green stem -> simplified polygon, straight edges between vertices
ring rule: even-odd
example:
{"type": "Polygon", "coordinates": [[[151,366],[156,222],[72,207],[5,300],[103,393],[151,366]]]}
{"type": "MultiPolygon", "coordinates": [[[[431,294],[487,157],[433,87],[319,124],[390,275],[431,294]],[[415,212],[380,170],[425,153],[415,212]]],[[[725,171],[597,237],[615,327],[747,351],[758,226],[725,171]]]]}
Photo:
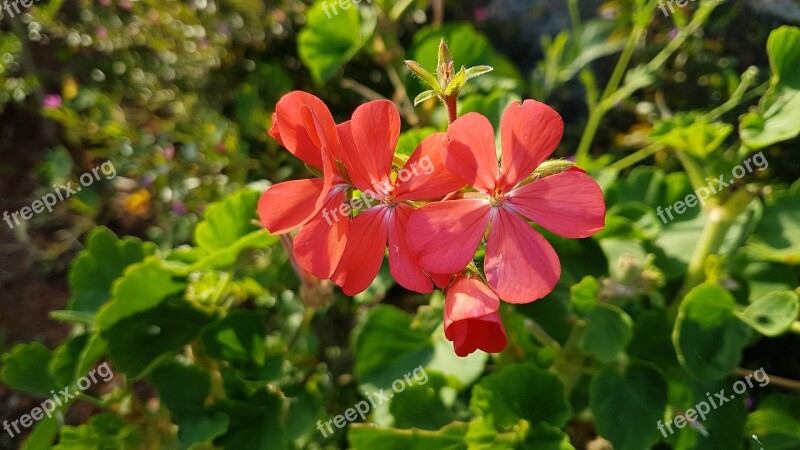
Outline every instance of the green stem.
{"type": "MultiPolygon", "coordinates": [[[[740,83],[734,91],[728,100],[716,108],[704,115],[708,119],[712,121],[739,105],[745,93],[752,83],[757,75],[758,71],[755,67],[749,67],[742,75],[740,83]]],[[[770,82],[768,81],[762,85],[766,91],[766,89],[770,82]]]]}
{"type": "Polygon", "coordinates": [[[556,353],[556,358],[549,370],[555,374],[562,381],[568,393],[576,385],[585,372],[585,367],[587,362],[586,358],[580,350],[580,344],[586,333],[588,324],[582,320],[577,320],[574,325],[570,334],[560,352],[556,353]]]}
{"type": "Polygon", "coordinates": [[[561,348],[560,344],[545,331],[537,322],[530,318],[526,318],[524,323],[531,333],[543,346],[548,347],[555,349],[559,349],[561,348]]]}
{"type": "Polygon", "coordinates": [[[580,38],[582,34],[582,25],[580,17],[580,11],[578,3],[578,0],[567,0],[568,11],[573,31],[573,34],[577,44],[580,42],[580,38]]]}
{"type": "Polygon", "coordinates": [[[730,228],[738,216],[750,203],[753,197],[745,188],[736,191],[722,206],[713,207],[708,210],[708,218],[699,241],[691,258],[685,279],[678,295],[678,301],[682,300],[690,290],[705,280],[705,264],[708,256],[718,253],[730,228]]]}
{"type": "Polygon", "coordinates": [[[610,169],[623,170],[658,152],[664,148],[664,146],[657,144],[651,144],[613,163],[609,167],[610,169]]]}
{"type": "Polygon", "coordinates": [[[694,189],[697,190],[708,185],[705,181],[706,176],[702,168],[693,157],[680,150],[675,150],[676,155],[684,168],[694,189]]]}
{"type": "MultiPolygon", "coordinates": [[[[589,151],[600,123],[607,111],[617,103],[627,98],[637,90],[649,84],[644,82],[644,75],[636,77],[619,86],[625,74],[633,52],[638,41],[646,31],[647,24],[635,20],[633,29],[618,60],[611,77],[596,107],[590,111],[588,120],[576,152],[576,161],[579,166],[586,166],[591,162],[589,151]]],[[[703,25],[716,7],[720,4],[723,0],[709,0],[703,3],[687,26],[681,29],[673,40],[650,61],[644,67],[645,74],[652,74],[661,70],[666,62],[678,49],[682,47],[686,40],[703,25]]],[[[655,8],[655,2],[650,2],[647,7],[648,11],[655,8]]]]}
{"type": "Polygon", "coordinates": [[[101,400],[90,396],[84,393],[79,393],[76,395],[76,399],[104,409],[108,408],[101,400]]]}

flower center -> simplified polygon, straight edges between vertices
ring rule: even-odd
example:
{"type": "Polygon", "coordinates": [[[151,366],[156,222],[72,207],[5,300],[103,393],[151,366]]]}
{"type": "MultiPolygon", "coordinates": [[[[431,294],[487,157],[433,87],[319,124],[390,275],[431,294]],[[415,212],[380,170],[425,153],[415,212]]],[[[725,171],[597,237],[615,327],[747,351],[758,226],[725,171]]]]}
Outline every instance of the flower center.
{"type": "Polygon", "coordinates": [[[496,190],[493,195],[489,198],[490,204],[493,207],[498,207],[503,206],[507,199],[507,196],[503,193],[496,190]]]}

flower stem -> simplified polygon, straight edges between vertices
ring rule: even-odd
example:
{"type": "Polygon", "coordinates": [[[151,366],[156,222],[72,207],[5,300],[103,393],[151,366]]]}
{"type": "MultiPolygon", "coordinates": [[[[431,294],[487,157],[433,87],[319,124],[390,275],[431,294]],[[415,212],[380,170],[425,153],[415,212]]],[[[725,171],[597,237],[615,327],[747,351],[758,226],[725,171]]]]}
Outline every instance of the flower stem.
{"type": "Polygon", "coordinates": [[[730,228],[738,216],[750,203],[753,197],[747,190],[743,188],[735,192],[723,205],[714,207],[708,210],[708,218],[699,241],[692,256],[687,273],[677,298],[680,302],[691,289],[703,282],[705,278],[705,265],[707,257],[719,251],[730,228]]]}
{"type": "Polygon", "coordinates": [[[446,107],[448,112],[448,116],[449,124],[451,124],[458,118],[457,111],[457,93],[454,95],[444,96],[444,103],[446,107]]]}
{"type": "Polygon", "coordinates": [[[658,152],[664,148],[661,144],[651,144],[609,165],[609,169],[623,170],[658,152]]]}

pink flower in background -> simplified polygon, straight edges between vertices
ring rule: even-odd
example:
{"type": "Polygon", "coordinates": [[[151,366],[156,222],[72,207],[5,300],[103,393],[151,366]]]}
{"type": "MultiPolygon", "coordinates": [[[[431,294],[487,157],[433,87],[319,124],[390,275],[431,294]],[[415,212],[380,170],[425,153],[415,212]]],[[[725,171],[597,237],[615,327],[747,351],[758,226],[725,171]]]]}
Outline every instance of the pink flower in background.
{"type": "Polygon", "coordinates": [[[43,108],[48,109],[55,109],[61,107],[62,103],[62,99],[59,95],[55,94],[49,94],[44,97],[43,102],[43,108]]]}
{"type": "Polygon", "coordinates": [[[507,337],[499,313],[500,301],[495,293],[477,277],[467,277],[460,274],[445,291],[444,329],[445,337],[453,342],[455,353],[459,356],[464,357],[477,350],[482,350],[489,353],[497,353],[503,350],[507,344],[507,337]]]}
{"type": "Polygon", "coordinates": [[[564,126],[559,114],[543,103],[528,100],[523,103],[515,102],[506,109],[501,122],[502,157],[499,171],[495,147],[495,133],[488,119],[476,113],[468,113],[449,126],[446,150],[446,167],[479,192],[474,197],[431,203],[418,210],[409,221],[408,232],[416,238],[409,242],[420,255],[420,262],[425,270],[437,273],[457,273],[468,265],[488,231],[484,268],[488,284],[501,299],[513,303],[527,303],[543,297],[552,291],[560,276],[561,268],[558,256],[545,238],[527,222],[531,221],[556,234],[570,238],[583,238],[595,234],[604,227],[605,207],[602,191],[595,181],[578,168],[524,183],[534,170],[552,154],[562,137],[564,126]]]}

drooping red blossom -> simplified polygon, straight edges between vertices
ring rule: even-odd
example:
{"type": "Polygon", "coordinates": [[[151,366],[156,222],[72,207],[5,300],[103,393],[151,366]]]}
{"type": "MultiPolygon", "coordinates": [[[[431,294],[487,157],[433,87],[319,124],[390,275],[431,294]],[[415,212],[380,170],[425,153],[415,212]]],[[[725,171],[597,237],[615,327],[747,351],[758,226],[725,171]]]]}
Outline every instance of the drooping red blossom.
{"type": "Polygon", "coordinates": [[[431,278],[422,269],[408,248],[408,240],[417,238],[407,233],[407,223],[414,209],[410,202],[436,200],[463,187],[465,183],[445,169],[442,153],[446,138],[445,133],[436,133],[428,137],[417,147],[403,167],[393,174],[392,162],[400,131],[400,117],[396,106],[388,101],[372,101],[361,106],[353,113],[352,120],[339,126],[341,156],[351,181],[364,194],[365,209],[355,216],[349,228],[346,247],[339,264],[331,278],[348,295],[354,295],[365,290],[378,275],[388,243],[390,270],[396,281],[408,289],[420,292],[431,292],[433,288],[431,278]]]}
{"type": "Polygon", "coordinates": [[[301,91],[294,91],[282,97],[278,103],[269,134],[290,152],[311,167],[323,173],[323,178],[294,180],[276,184],[267,189],[260,199],[258,206],[259,216],[265,228],[276,236],[301,228],[294,240],[294,249],[298,262],[303,269],[319,278],[328,279],[338,264],[345,247],[348,224],[346,220],[328,226],[321,213],[327,208],[337,208],[344,200],[348,185],[335,164],[340,148],[337,127],[327,106],[317,97],[301,91]]]}
{"type": "Polygon", "coordinates": [[[597,183],[581,170],[576,168],[525,183],[535,169],[551,155],[562,138],[564,126],[560,115],[543,103],[528,100],[523,103],[515,102],[506,109],[501,121],[502,156],[499,171],[496,151],[494,130],[487,118],[475,113],[466,114],[451,124],[445,149],[447,169],[478,191],[475,198],[465,198],[428,204],[415,212],[408,225],[409,234],[415,236],[411,243],[425,270],[438,273],[455,273],[468,266],[488,229],[484,267],[488,284],[501,299],[513,303],[527,303],[543,297],[552,291],[560,276],[561,268],[558,256],[545,238],[527,222],[531,221],[556,234],[570,238],[589,237],[604,227],[605,205],[602,192],[597,183]]]}
{"type": "Polygon", "coordinates": [[[453,342],[455,353],[462,358],[479,349],[489,353],[498,353],[506,347],[507,337],[499,313],[500,301],[495,293],[477,277],[467,277],[460,274],[445,291],[444,329],[445,337],[453,342]]]}

